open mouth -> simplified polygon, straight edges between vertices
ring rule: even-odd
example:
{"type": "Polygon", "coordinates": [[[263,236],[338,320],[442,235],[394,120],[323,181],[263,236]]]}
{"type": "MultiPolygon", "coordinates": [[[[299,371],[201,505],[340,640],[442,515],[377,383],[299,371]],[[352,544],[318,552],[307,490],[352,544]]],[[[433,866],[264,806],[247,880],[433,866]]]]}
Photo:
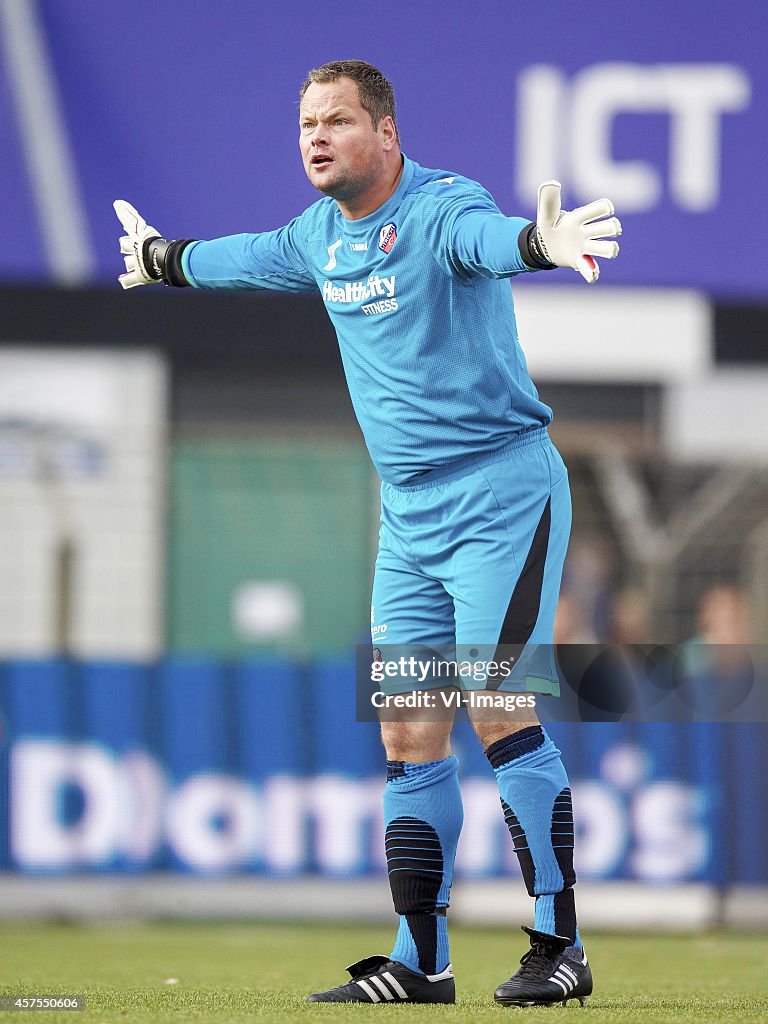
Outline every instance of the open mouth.
{"type": "Polygon", "coordinates": [[[310,162],[312,166],[317,167],[324,166],[333,162],[331,157],[325,155],[317,154],[312,157],[310,162]]]}

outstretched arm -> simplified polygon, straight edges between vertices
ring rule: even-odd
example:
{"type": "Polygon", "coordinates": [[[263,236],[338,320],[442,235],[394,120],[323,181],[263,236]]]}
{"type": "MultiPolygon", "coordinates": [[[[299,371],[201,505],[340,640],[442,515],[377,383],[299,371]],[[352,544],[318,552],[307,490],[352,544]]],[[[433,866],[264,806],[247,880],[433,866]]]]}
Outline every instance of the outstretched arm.
{"type": "Polygon", "coordinates": [[[478,194],[469,202],[459,201],[443,223],[440,232],[445,258],[457,272],[494,277],[504,277],[526,271],[569,267],[580,272],[588,283],[595,283],[600,273],[595,257],[612,259],[618,254],[619,246],[613,239],[621,233],[621,224],[614,214],[613,204],[605,198],[568,212],[560,208],[561,185],[553,180],[539,186],[536,222],[503,215],[487,194],[478,194]]]}
{"type": "Polygon", "coordinates": [[[126,233],[120,240],[120,249],[125,261],[126,272],[117,278],[124,289],[161,282],[176,287],[190,286],[207,289],[269,289],[285,291],[304,291],[314,289],[317,285],[303,258],[302,234],[298,218],[278,230],[256,234],[239,234],[209,241],[198,241],[186,239],[168,241],[138,213],[133,206],[121,199],[114,203],[115,211],[126,233]]]}

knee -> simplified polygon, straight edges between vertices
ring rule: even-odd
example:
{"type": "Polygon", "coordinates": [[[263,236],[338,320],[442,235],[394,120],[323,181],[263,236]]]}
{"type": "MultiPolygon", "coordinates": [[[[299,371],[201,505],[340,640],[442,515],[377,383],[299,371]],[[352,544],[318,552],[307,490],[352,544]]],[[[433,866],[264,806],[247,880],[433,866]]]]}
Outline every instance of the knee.
{"type": "Polygon", "coordinates": [[[479,717],[474,717],[472,723],[474,731],[485,751],[494,743],[524,729],[529,728],[534,725],[538,724],[538,720],[534,717],[526,721],[517,718],[510,720],[495,720],[491,717],[485,720],[479,717]]]}
{"type": "Polygon", "coordinates": [[[381,736],[388,760],[404,761],[410,763],[420,763],[445,759],[451,755],[450,733],[452,723],[400,721],[400,722],[381,722],[381,736]]]}

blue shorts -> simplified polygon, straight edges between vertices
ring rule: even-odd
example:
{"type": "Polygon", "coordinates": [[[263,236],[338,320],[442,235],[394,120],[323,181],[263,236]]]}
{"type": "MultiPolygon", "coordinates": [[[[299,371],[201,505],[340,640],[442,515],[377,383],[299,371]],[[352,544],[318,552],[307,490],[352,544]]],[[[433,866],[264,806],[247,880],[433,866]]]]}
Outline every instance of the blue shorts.
{"type": "MultiPolygon", "coordinates": [[[[410,486],[381,485],[381,525],[372,596],[371,629],[374,660],[391,660],[399,650],[432,649],[462,658],[468,652],[487,660],[498,650],[526,645],[529,652],[540,646],[552,661],[553,625],[571,524],[571,505],[567,469],[544,428],[524,432],[495,453],[470,458],[461,465],[437,469],[410,486]]],[[[390,692],[446,685],[446,680],[416,682],[411,677],[390,683],[390,692]]],[[[510,678],[493,689],[526,689],[510,678]]]]}

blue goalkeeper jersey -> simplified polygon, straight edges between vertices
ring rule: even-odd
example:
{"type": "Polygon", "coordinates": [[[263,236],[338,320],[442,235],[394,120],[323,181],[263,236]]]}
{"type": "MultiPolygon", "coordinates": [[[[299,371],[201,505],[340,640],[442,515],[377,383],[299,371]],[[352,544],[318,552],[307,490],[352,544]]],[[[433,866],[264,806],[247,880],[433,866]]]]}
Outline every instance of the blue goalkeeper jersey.
{"type": "Polygon", "coordinates": [[[332,198],[323,198],[281,229],[257,234],[242,234],[191,244],[183,254],[182,270],[192,286],[207,289],[270,289],[288,291],[319,290],[336,331],[352,402],[372,459],[382,479],[396,485],[415,483],[424,473],[500,449],[518,432],[550,423],[552,410],[539,400],[518,341],[510,276],[529,270],[518,251],[518,235],[528,220],[503,216],[489,193],[477,182],[443,171],[426,169],[405,157],[401,180],[393,196],[375,212],[358,220],[346,220],[332,198]]]}

